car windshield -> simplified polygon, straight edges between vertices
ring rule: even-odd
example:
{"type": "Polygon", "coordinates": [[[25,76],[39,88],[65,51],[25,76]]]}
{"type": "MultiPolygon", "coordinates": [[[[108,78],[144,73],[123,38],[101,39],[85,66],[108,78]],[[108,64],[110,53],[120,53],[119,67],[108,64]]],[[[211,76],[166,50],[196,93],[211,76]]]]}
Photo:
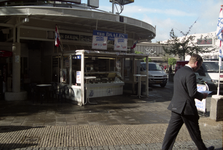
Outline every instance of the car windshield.
{"type": "MultiPolygon", "coordinates": [[[[162,71],[162,68],[157,64],[149,64],[149,71],[162,71]]],[[[145,70],[146,70],[146,64],[142,64],[142,69],[145,70]]]]}
{"type": "MultiPolygon", "coordinates": [[[[219,72],[219,64],[218,63],[220,62],[203,62],[201,69],[205,70],[203,71],[206,72],[219,72]]],[[[223,70],[222,67],[221,70],[223,70]]]]}

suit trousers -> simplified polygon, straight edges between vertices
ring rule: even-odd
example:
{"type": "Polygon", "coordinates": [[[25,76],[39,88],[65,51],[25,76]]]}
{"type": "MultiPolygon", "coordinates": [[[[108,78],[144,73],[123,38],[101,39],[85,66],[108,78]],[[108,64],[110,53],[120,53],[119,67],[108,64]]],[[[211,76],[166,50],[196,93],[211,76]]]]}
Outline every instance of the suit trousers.
{"type": "Polygon", "coordinates": [[[196,145],[199,150],[206,150],[207,148],[203,142],[202,137],[201,139],[201,134],[198,121],[199,120],[199,116],[197,115],[184,115],[173,112],[172,112],[168,127],[163,141],[162,150],[172,150],[174,143],[179,132],[184,122],[190,135],[192,139],[196,145]]]}

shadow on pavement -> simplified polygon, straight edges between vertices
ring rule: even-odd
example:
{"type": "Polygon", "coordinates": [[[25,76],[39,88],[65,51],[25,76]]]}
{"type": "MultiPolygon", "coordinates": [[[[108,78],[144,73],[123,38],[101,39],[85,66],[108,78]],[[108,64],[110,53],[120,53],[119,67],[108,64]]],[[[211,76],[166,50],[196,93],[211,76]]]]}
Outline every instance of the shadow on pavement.
{"type": "Polygon", "coordinates": [[[44,126],[33,127],[29,126],[0,126],[0,133],[5,133],[17,131],[27,130],[33,128],[44,128],[44,126]]]}
{"type": "Polygon", "coordinates": [[[24,148],[39,145],[37,144],[23,144],[12,143],[8,144],[0,144],[0,148],[3,147],[4,147],[4,150],[7,150],[19,148],[24,148]]]}

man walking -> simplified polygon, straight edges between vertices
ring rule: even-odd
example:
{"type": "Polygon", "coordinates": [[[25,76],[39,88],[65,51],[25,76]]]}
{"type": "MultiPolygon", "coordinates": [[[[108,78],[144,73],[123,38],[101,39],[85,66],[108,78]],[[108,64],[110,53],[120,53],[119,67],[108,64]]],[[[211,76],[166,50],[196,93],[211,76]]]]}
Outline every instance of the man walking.
{"type": "Polygon", "coordinates": [[[207,97],[207,93],[203,94],[197,91],[196,76],[194,72],[198,70],[202,64],[203,60],[201,56],[197,54],[193,54],[190,59],[188,63],[183,67],[177,71],[174,77],[174,91],[172,99],[170,104],[167,108],[172,111],[171,116],[167,130],[163,141],[162,150],[171,150],[173,147],[176,138],[184,122],[192,139],[195,143],[199,150],[212,150],[215,148],[212,146],[208,148],[207,148],[203,142],[200,131],[198,122],[199,118],[198,112],[196,107],[194,98],[201,100],[207,97]]]}

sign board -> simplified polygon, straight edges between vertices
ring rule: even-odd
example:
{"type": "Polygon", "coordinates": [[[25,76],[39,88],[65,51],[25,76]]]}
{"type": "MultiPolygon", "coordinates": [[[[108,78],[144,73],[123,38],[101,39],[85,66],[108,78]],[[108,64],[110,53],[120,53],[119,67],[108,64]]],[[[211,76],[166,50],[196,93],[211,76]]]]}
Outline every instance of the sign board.
{"type": "Polygon", "coordinates": [[[99,0],[88,0],[88,6],[96,8],[100,7],[99,6],[99,0]]]}
{"type": "Polygon", "coordinates": [[[15,58],[15,63],[20,63],[20,55],[16,55],[15,58]]]}
{"type": "Polygon", "coordinates": [[[101,36],[105,36],[109,39],[108,40],[114,41],[115,38],[126,38],[127,40],[128,36],[129,35],[122,33],[108,32],[104,31],[94,30],[93,33],[93,35],[101,36]]]}
{"type": "MultiPolygon", "coordinates": [[[[201,101],[197,99],[195,99],[195,104],[197,108],[197,110],[205,113],[206,111],[206,99],[204,99],[201,101]]],[[[206,86],[202,84],[197,84],[197,91],[199,92],[206,91],[206,86]]]]}
{"type": "Polygon", "coordinates": [[[125,38],[115,38],[114,45],[114,50],[125,51],[127,51],[127,39],[125,38]]]}
{"type": "Polygon", "coordinates": [[[128,35],[126,34],[120,33],[110,32],[95,30],[93,32],[92,49],[102,49],[107,50],[107,43],[108,39],[110,41],[114,41],[114,50],[125,51],[127,51],[127,45],[128,35]]]}
{"type": "Polygon", "coordinates": [[[75,55],[71,57],[73,58],[71,59],[81,59],[81,55],[75,55]]]}
{"type": "Polygon", "coordinates": [[[212,39],[197,39],[197,44],[200,45],[211,45],[212,43],[212,39]]]}
{"type": "Polygon", "coordinates": [[[92,49],[96,49],[107,50],[107,38],[108,37],[104,36],[93,35],[92,45],[92,49]]]}
{"type": "Polygon", "coordinates": [[[113,1],[117,2],[122,5],[129,4],[129,3],[133,3],[135,1],[133,0],[110,0],[110,2],[114,2],[113,1]]]}
{"type": "Polygon", "coordinates": [[[76,71],[76,83],[81,83],[81,71],[76,71]]]}

